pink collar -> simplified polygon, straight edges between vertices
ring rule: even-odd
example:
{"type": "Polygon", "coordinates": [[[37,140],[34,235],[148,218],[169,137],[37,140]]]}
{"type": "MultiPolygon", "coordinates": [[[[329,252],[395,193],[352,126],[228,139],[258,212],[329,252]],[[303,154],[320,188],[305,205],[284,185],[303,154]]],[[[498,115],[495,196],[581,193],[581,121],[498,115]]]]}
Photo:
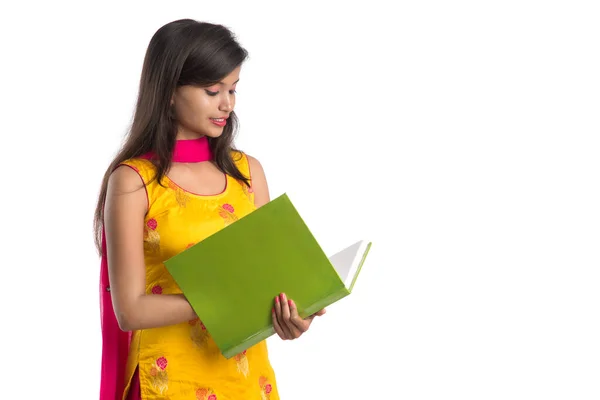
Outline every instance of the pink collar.
{"type": "MultiPolygon", "coordinates": [[[[178,140],[175,142],[175,146],[172,158],[172,162],[189,163],[195,163],[213,160],[213,155],[208,140],[207,136],[203,136],[197,139],[192,139],[178,140]]],[[[141,158],[150,159],[156,154],[151,151],[141,156],[141,158]]]]}

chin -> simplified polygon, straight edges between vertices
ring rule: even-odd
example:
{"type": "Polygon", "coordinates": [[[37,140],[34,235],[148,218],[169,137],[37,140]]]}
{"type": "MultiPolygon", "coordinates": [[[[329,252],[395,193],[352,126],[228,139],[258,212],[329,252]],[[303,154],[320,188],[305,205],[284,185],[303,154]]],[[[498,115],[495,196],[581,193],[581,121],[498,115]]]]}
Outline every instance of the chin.
{"type": "Polygon", "coordinates": [[[216,132],[210,131],[212,132],[206,132],[205,135],[206,136],[210,138],[216,138],[220,137],[223,133],[222,129],[220,132],[216,132]]]}
{"type": "Polygon", "coordinates": [[[221,136],[222,135],[224,131],[224,127],[212,127],[212,125],[209,129],[205,129],[204,132],[205,136],[212,138],[216,138],[221,136]]]}

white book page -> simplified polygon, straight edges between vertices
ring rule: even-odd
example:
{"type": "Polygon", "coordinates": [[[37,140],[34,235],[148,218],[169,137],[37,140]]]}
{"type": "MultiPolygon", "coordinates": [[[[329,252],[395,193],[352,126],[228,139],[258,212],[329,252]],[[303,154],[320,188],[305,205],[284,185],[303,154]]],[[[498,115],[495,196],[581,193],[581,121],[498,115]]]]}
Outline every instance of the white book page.
{"type": "Polygon", "coordinates": [[[364,241],[359,241],[328,258],[341,278],[347,288],[349,288],[357,271],[365,251],[368,242],[364,241]]]}

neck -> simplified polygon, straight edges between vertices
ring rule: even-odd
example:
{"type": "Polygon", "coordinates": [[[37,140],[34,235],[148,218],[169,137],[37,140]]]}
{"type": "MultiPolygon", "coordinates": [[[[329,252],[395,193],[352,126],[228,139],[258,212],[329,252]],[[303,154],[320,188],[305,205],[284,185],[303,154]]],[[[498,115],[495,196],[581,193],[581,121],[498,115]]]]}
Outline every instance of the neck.
{"type": "MultiPolygon", "coordinates": [[[[171,161],[173,162],[186,163],[195,163],[213,160],[213,155],[208,140],[207,136],[203,136],[195,139],[180,139],[176,140],[171,161]]],[[[142,158],[150,159],[154,157],[155,153],[151,151],[143,155],[142,158]]]]}

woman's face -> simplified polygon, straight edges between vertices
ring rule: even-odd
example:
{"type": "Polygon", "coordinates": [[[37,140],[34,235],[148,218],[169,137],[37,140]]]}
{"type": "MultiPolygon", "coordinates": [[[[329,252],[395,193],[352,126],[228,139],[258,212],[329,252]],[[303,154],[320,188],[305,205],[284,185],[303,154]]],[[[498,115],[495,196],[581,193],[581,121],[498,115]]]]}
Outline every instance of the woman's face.
{"type": "Polygon", "coordinates": [[[228,118],[235,105],[235,90],[239,77],[241,66],[239,66],[219,83],[209,87],[183,86],[177,88],[172,100],[175,115],[178,126],[177,139],[194,139],[202,136],[217,137],[221,135],[225,125],[229,122],[228,118]]]}

